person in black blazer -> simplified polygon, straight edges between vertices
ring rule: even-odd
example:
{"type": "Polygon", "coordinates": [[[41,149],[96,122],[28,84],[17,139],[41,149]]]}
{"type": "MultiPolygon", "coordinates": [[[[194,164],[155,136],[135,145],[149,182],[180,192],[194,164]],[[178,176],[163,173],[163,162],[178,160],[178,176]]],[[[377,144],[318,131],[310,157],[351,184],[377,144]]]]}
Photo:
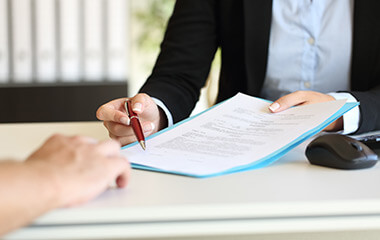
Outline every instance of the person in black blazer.
{"type": "MultiPolygon", "coordinates": [[[[135,110],[139,114],[146,134],[151,134],[167,126],[165,114],[150,97],[161,100],[169,110],[175,123],[189,116],[199,98],[200,90],[205,84],[215,52],[219,46],[222,51],[222,62],[217,102],[222,101],[240,92],[255,96],[259,96],[265,77],[268,58],[268,50],[271,22],[272,0],[178,0],[171,18],[161,47],[161,51],[151,75],[140,90],[141,94],[136,95],[132,100],[135,110]]],[[[380,9],[380,2],[376,0],[354,1],[353,44],[351,70],[351,93],[360,103],[360,120],[359,127],[356,133],[360,133],[380,129],[380,17],[378,13],[380,9]]],[[[129,126],[127,117],[122,108],[123,99],[117,99],[100,107],[97,113],[98,119],[103,120],[112,137],[124,144],[134,141],[133,133],[129,126]]],[[[280,111],[295,105],[334,100],[334,98],[323,93],[301,91],[290,94],[275,101],[281,105],[280,111]]],[[[342,129],[342,117],[325,130],[337,131],[342,129]]]]}

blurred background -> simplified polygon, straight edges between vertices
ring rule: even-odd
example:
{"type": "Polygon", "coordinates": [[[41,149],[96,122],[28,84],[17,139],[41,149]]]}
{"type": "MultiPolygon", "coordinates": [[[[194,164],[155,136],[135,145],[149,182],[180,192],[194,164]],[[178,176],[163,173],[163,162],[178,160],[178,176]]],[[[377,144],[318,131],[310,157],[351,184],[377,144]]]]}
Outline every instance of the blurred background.
{"type": "MultiPolygon", "coordinates": [[[[87,121],[96,120],[95,111],[102,104],[115,98],[135,95],[151,72],[156,59],[168,20],[173,10],[175,0],[0,0],[0,122],[87,121]]],[[[206,88],[202,90],[201,98],[193,114],[197,113],[212,105],[215,99],[220,60],[218,51],[206,88]]]]}

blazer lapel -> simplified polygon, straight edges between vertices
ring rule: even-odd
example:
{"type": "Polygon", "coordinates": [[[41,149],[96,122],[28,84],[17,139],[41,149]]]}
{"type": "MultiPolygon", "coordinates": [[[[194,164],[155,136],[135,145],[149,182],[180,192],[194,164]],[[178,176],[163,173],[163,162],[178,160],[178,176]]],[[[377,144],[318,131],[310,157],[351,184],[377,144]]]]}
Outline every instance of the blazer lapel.
{"type": "Polygon", "coordinates": [[[380,0],[365,0],[367,1],[356,0],[354,3],[354,12],[353,35],[352,65],[351,68],[351,90],[361,91],[368,90],[372,85],[369,81],[375,81],[376,75],[379,75],[377,63],[379,61],[380,51],[380,13],[379,15],[380,7],[380,0]]]}
{"type": "Polygon", "coordinates": [[[248,82],[247,83],[248,93],[256,95],[260,93],[261,88],[264,81],[266,72],[268,55],[269,39],[272,14],[272,0],[244,0],[243,2],[245,25],[245,63],[246,65],[248,82]]]}

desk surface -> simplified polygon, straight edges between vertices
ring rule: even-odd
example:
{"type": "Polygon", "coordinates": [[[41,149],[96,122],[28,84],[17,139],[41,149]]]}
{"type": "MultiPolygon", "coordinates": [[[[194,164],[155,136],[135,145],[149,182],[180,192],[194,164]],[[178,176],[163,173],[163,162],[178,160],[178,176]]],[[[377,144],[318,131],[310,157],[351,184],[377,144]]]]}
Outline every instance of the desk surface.
{"type": "MultiPolygon", "coordinates": [[[[33,225],[7,235],[5,239],[60,239],[64,238],[87,239],[109,239],[189,236],[259,234],[301,232],[320,232],[359,231],[368,233],[380,230],[380,163],[371,169],[350,171],[329,169],[310,165],[304,156],[304,144],[291,151],[274,164],[266,168],[207,179],[201,179],[137,170],[133,170],[130,183],[126,189],[111,189],[87,204],[73,208],[55,210],[36,220],[33,225]]],[[[101,140],[107,138],[107,133],[100,122],[85,123],[14,124],[0,124],[0,159],[24,159],[50,135],[57,132],[69,135],[78,134],[90,136],[101,140]]]]}

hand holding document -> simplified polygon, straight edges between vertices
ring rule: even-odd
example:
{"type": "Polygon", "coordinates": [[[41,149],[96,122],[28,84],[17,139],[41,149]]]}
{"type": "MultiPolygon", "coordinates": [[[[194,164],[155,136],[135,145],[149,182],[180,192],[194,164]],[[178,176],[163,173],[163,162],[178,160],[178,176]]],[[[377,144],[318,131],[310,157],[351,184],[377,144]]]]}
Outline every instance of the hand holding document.
{"type": "Polygon", "coordinates": [[[345,103],[345,100],[340,100],[295,107],[279,113],[272,113],[267,109],[271,102],[239,93],[235,96],[217,105],[194,117],[185,120],[148,138],[147,148],[145,152],[135,144],[127,145],[122,151],[132,163],[134,168],[165,172],[197,177],[208,177],[263,167],[268,165],[305,140],[318,132],[352,108],[358,105],[358,103],[345,103]]]}

